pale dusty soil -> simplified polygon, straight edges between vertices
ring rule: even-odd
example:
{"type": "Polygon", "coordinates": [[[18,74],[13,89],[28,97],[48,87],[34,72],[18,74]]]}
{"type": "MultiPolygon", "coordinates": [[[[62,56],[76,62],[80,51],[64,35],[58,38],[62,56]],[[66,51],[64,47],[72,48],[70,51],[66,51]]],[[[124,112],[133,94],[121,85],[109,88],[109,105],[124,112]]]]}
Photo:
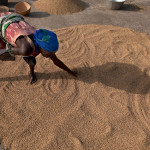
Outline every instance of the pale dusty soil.
{"type": "MultiPolygon", "coordinates": [[[[84,0],[86,7],[83,11],[65,15],[55,15],[45,12],[41,12],[34,7],[33,3],[36,0],[25,0],[32,4],[31,13],[24,19],[37,28],[44,28],[55,31],[59,37],[60,47],[57,56],[72,69],[77,70],[79,75],[78,78],[74,78],[58,68],[50,61],[42,57],[41,55],[37,57],[36,73],[39,81],[33,86],[29,86],[28,65],[18,56],[16,62],[1,62],[0,73],[0,141],[8,148],[15,150],[55,150],[59,149],[72,150],[88,149],[97,150],[146,150],[150,149],[149,139],[150,135],[150,120],[149,116],[150,112],[149,103],[150,96],[149,92],[150,82],[150,56],[149,52],[150,46],[150,36],[146,33],[150,34],[150,6],[150,2],[146,0],[129,0],[122,10],[114,11],[106,9],[105,0],[84,0]],[[134,5],[143,8],[138,10],[134,5]],[[128,5],[131,2],[132,6],[128,5]]],[[[18,0],[9,0],[9,6],[12,11],[14,6],[18,0]]],[[[0,146],[0,150],[5,149],[0,146]]]]}
{"type": "Polygon", "coordinates": [[[144,150],[149,149],[149,116],[150,110],[149,105],[150,93],[150,77],[145,75],[144,71],[149,65],[150,54],[148,50],[150,47],[150,36],[128,29],[112,26],[87,25],[83,26],[77,26],[53,30],[57,33],[60,43],[60,47],[57,56],[71,68],[78,72],[78,78],[71,77],[65,72],[53,65],[51,61],[42,57],[41,55],[37,57],[36,73],[39,81],[34,85],[30,86],[28,80],[28,67],[20,57],[17,57],[17,61],[13,63],[7,62],[1,62],[0,75],[1,108],[0,121],[1,136],[6,147],[11,147],[12,150],[36,150],[73,149],[77,150],[84,149],[108,149],[112,150],[129,149],[139,149],[144,150]]]}

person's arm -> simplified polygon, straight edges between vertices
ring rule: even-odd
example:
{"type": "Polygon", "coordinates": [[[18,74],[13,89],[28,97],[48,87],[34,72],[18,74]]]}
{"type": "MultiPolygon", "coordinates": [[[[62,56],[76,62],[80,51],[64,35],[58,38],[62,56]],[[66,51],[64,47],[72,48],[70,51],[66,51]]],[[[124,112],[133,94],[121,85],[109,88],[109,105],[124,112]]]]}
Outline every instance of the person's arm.
{"type": "Polygon", "coordinates": [[[6,45],[8,52],[13,54],[16,55],[29,56],[31,53],[32,55],[33,50],[31,46],[27,40],[23,37],[19,37],[16,41],[16,45],[18,46],[14,47],[13,47],[9,44],[6,45]]]}
{"type": "Polygon", "coordinates": [[[31,53],[27,53],[22,49],[24,48],[20,49],[22,48],[12,47],[11,50],[12,54],[16,55],[29,56],[30,54],[31,53]]]}
{"type": "Polygon", "coordinates": [[[66,71],[70,74],[76,77],[77,77],[77,72],[70,70],[61,60],[60,61],[54,53],[51,57],[50,55],[50,57],[54,64],[65,71],[66,71]]]}
{"type": "Polygon", "coordinates": [[[34,70],[36,63],[36,58],[32,56],[27,56],[29,57],[23,57],[23,58],[28,65],[29,65],[30,69],[31,80],[30,83],[32,84],[36,82],[37,80],[37,78],[35,74],[34,70]]]}
{"type": "Polygon", "coordinates": [[[27,56],[31,55],[33,51],[31,47],[23,45],[20,47],[12,47],[11,50],[12,54],[17,55],[27,56]]]}

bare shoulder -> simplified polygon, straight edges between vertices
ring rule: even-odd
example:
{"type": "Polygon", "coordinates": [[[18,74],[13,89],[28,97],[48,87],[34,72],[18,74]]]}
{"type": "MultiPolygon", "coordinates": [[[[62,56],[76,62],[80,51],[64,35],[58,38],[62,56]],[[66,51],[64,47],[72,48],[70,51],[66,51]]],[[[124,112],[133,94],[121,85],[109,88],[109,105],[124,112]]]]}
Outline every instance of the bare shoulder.
{"type": "Polygon", "coordinates": [[[33,51],[33,49],[30,44],[26,39],[24,36],[19,36],[21,37],[17,38],[16,43],[17,47],[20,48],[26,52],[26,54],[31,54],[33,51]]]}
{"type": "Polygon", "coordinates": [[[27,42],[25,38],[23,37],[25,36],[19,36],[16,40],[15,42],[17,46],[17,47],[21,47],[23,45],[28,43],[25,42],[27,42]]]}

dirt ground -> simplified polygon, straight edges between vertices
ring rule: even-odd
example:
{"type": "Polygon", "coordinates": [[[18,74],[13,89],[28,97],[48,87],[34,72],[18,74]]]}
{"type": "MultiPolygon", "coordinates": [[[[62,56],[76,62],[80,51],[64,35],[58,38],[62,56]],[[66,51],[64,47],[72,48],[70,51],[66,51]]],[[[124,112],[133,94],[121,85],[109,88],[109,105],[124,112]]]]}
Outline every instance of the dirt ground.
{"type": "MultiPolygon", "coordinates": [[[[141,97],[137,97],[143,94],[143,91],[132,92],[134,91],[133,87],[139,87],[141,85],[141,78],[140,81],[133,83],[129,92],[125,90],[127,85],[122,79],[130,79],[126,81],[129,82],[133,73],[141,77],[142,72],[138,69],[144,67],[149,64],[148,63],[145,65],[144,59],[145,55],[150,54],[146,51],[149,46],[145,40],[149,40],[146,34],[150,35],[150,1],[149,0],[126,0],[121,10],[110,10],[106,6],[105,0],[82,0],[86,5],[86,9],[80,12],[66,15],[52,15],[45,12],[41,12],[34,8],[33,4],[36,0],[24,0],[31,4],[31,11],[29,15],[25,16],[25,20],[36,28],[45,28],[45,29],[54,30],[56,29],[56,31],[64,43],[64,49],[68,48],[68,44],[74,51],[74,59],[71,60],[71,56],[73,55],[64,50],[69,57],[66,57],[66,62],[73,66],[75,63],[78,63],[78,58],[85,61],[87,64],[84,64],[80,70],[81,72],[84,72],[84,67],[90,72],[95,72],[100,69],[102,73],[106,73],[108,78],[113,76],[111,74],[112,72],[109,73],[107,71],[111,68],[120,68],[120,72],[114,71],[114,78],[120,75],[120,80],[117,82],[118,85],[115,85],[116,81],[111,84],[107,77],[101,75],[102,81],[99,79],[99,83],[95,83],[95,81],[91,81],[92,83],[90,83],[92,85],[90,89],[94,93],[91,94],[95,99],[100,99],[99,92],[101,95],[107,95],[112,90],[111,88],[107,88],[105,92],[105,89],[101,83],[109,86],[110,87],[117,89],[114,93],[110,94],[115,100],[115,92],[121,94],[119,95],[119,105],[118,102],[114,103],[111,103],[102,100],[99,104],[99,107],[105,110],[102,110],[101,115],[103,112],[109,113],[105,115],[111,120],[113,117],[117,118],[120,114],[123,115],[119,118],[120,119],[122,116],[126,117],[118,121],[116,125],[119,129],[114,129],[112,124],[107,124],[107,121],[104,124],[100,124],[93,116],[96,114],[98,117],[105,120],[105,116],[99,116],[101,110],[95,110],[97,103],[94,103],[90,98],[89,101],[84,101],[80,107],[80,111],[77,114],[71,114],[73,109],[76,110],[76,108],[80,103],[79,99],[82,99],[82,97],[87,96],[86,94],[84,96],[82,92],[80,92],[80,88],[85,88],[85,85],[89,87],[88,81],[85,80],[88,79],[88,75],[81,80],[85,82],[84,85],[82,85],[84,83],[79,81],[73,81],[72,78],[65,77],[65,75],[60,72],[60,78],[57,73],[59,71],[54,69],[55,72],[51,73],[52,76],[50,86],[48,81],[45,81],[45,78],[49,79],[48,74],[38,73],[38,76],[41,81],[39,81],[39,86],[35,87],[38,90],[43,86],[46,92],[44,96],[49,96],[49,89],[51,84],[54,87],[61,93],[59,90],[62,88],[63,91],[65,88],[64,86],[71,87],[70,90],[79,92],[79,98],[77,97],[77,101],[72,101],[70,105],[69,97],[73,96],[73,92],[68,96],[68,101],[67,100],[63,102],[64,99],[62,98],[62,101],[59,106],[56,105],[58,109],[56,110],[51,109],[51,111],[47,112],[46,109],[43,109],[43,113],[46,117],[47,113],[50,113],[48,115],[54,114],[64,108],[60,106],[66,107],[65,112],[56,118],[63,118],[64,115],[64,119],[66,116],[69,118],[67,124],[64,123],[62,128],[58,128],[57,135],[58,137],[62,137],[62,139],[56,138],[56,141],[52,143],[54,147],[51,147],[51,149],[58,149],[57,146],[60,146],[63,149],[63,136],[66,138],[66,134],[69,137],[69,140],[65,140],[70,142],[68,145],[72,142],[75,145],[80,147],[76,147],[76,149],[83,149],[80,146],[88,145],[91,149],[95,147],[92,147],[86,138],[87,138],[86,133],[84,138],[82,136],[84,136],[84,131],[81,136],[81,143],[80,143],[80,137],[79,140],[74,137],[73,132],[70,132],[79,130],[82,131],[82,127],[80,127],[80,123],[78,127],[78,124],[73,126],[70,122],[76,124],[76,121],[87,123],[87,128],[92,129],[88,131],[88,129],[85,131],[93,136],[93,139],[97,136],[98,137],[105,130],[107,131],[107,139],[109,140],[109,137],[114,134],[112,132],[116,130],[120,133],[120,135],[124,135],[123,128],[127,129],[128,133],[124,136],[125,138],[123,141],[127,141],[127,145],[129,143],[129,147],[134,145],[134,142],[138,145],[138,140],[135,139],[136,135],[139,135],[139,141],[143,141],[143,147],[149,148],[149,123],[148,114],[149,107],[146,105],[148,103],[149,99],[143,96],[144,101],[146,98],[146,104],[139,100],[141,97]],[[126,43],[124,45],[122,44],[119,45],[119,42],[113,45],[114,42],[112,37],[109,37],[112,42],[110,46],[110,49],[113,48],[118,50],[118,53],[112,57],[109,55],[109,49],[106,59],[102,63],[93,59],[93,63],[95,61],[95,64],[93,64],[89,61],[89,63],[87,58],[83,58],[86,57],[82,54],[86,55],[88,52],[84,51],[85,46],[87,49],[90,48],[94,50],[95,49],[94,53],[90,52],[87,54],[98,58],[98,56],[103,57],[100,55],[97,55],[97,50],[102,49],[105,50],[105,45],[102,45],[102,48],[98,45],[97,39],[95,41],[94,37],[92,43],[89,39],[95,36],[94,33],[97,35],[102,35],[103,33],[101,30],[105,27],[98,27],[93,25],[112,25],[121,27],[130,28],[136,31],[146,33],[146,34],[133,33],[133,31],[121,29],[120,30],[111,26],[111,31],[108,28],[106,34],[104,33],[105,36],[112,34],[115,39],[115,33],[113,34],[113,31],[119,31],[126,33],[126,30],[134,39],[136,39],[137,47],[143,50],[143,53],[141,52],[141,57],[136,58],[138,52],[136,51],[136,47],[133,46],[135,48],[135,51],[133,55],[130,53],[130,56],[133,56],[133,64],[134,66],[125,64],[131,60],[128,56],[124,65],[122,60],[123,55],[128,54],[124,52],[126,54],[120,53],[118,45],[122,48],[126,49],[126,43]],[[139,101],[140,101],[146,113],[141,110],[139,106],[138,112],[139,114],[144,114],[141,118],[143,119],[142,123],[145,125],[145,130],[141,130],[141,127],[139,127],[137,122],[140,121],[136,117],[134,118],[134,115],[132,117],[130,116],[134,113],[130,109],[127,110],[127,106],[122,107],[125,104],[123,94],[132,93],[127,95],[127,96],[135,97],[135,104],[130,100],[126,101],[132,104],[135,109],[140,105],[139,101]],[[92,24],[93,26],[89,26],[90,29],[88,30],[88,26],[86,28],[82,28],[82,26],[77,28],[68,28],[68,31],[64,28],[71,27],[76,25],[89,25],[92,24]],[[90,126],[92,126],[92,121],[95,123],[95,128],[99,127],[103,127],[102,129],[95,130],[92,135],[92,130],[93,130],[90,126]],[[127,70],[130,73],[130,76],[121,78],[125,74],[124,70],[127,70]],[[74,34],[69,37],[68,33],[74,33],[78,35],[79,39],[75,38],[74,34]],[[139,38],[143,43],[138,45],[138,38],[136,38],[136,34],[140,36],[139,38]],[[82,43],[82,39],[79,38],[82,37],[87,38],[87,43],[82,43]],[[114,110],[111,111],[108,108],[111,107],[111,104],[114,105],[114,110]],[[120,86],[119,83],[122,83],[124,85],[124,88],[118,88],[120,86]],[[67,39],[63,41],[63,34],[66,33],[67,36],[64,39],[67,39]],[[112,64],[107,63],[107,57],[109,60],[112,60],[112,64]],[[98,66],[101,65],[101,67],[94,68],[94,65],[97,64],[98,66]],[[99,88],[95,90],[94,88],[94,84],[99,88]],[[67,116],[67,113],[70,113],[72,116],[70,117],[67,116]],[[127,134],[131,134],[130,141],[127,134]],[[81,41],[81,47],[78,44],[75,44],[81,41]],[[81,50],[79,53],[76,52],[76,49],[81,50]],[[79,85],[79,90],[74,85],[79,85]],[[88,115],[91,113],[94,114],[92,117],[88,115]],[[118,60],[120,63],[116,64],[115,61],[118,60]],[[60,32],[57,29],[63,28],[60,32]],[[113,116],[113,112],[116,113],[116,116],[113,116]],[[142,59],[144,61],[140,63],[139,61],[142,59]],[[126,123],[130,123],[129,128],[126,123]],[[72,39],[69,41],[68,39],[71,37],[72,39]],[[142,37],[146,39],[142,41],[142,37]],[[102,65],[105,61],[106,65],[102,65]],[[93,46],[94,41],[96,46],[93,46]],[[70,131],[68,134],[65,131],[70,131]],[[57,84],[61,86],[57,87],[57,84]],[[101,107],[103,105],[107,107],[101,107]],[[69,106],[70,109],[65,106],[69,106]],[[75,120],[77,118],[81,120],[75,120]],[[119,121],[123,121],[119,124],[119,121]],[[80,36],[80,31],[82,31],[80,36]],[[132,143],[132,138],[134,142],[132,143]],[[94,30],[94,27],[97,28],[94,30]],[[92,106],[92,109],[89,108],[92,106]],[[138,128],[140,131],[137,131],[138,128]],[[82,140],[85,141],[82,143],[82,140]],[[90,70],[90,66],[92,69],[90,70]],[[85,31],[86,33],[82,32],[85,31]],[[135,67],[138,66],[139,68],[135,67]],[[91,33],[91,35],[88,34],[91,33]],[[98,89],[101,89],[100,91],[98,89]],[[97,111],[97,114],[95,113],[97,111]],[[85,115],[85,117],[82,118],[85,115]],[[74,120],[72,118],[75,118],[74,120]]],[[[16,91],[13,91],[13,87],[18,87],[27,82],[23,80],[26,79],[26,76],[23,76],[23,79],[21,75],[20,78],[16,75],[16,78],[11,77],[7,79],[7,78],[3,77],[0,78],[3,83],[9,79],[15,81],[8,83],[8,86],[4,84],[6,90],[3,95],[4,98],[6,97],[5,94],[10,90],[12,96],[16,91]]],[[[16,100],[16,103],[13,104],[20,104],[22,106],[21,101],[25,102],[25,105],[30,106],[32,111],[32,108],[36,110],[34,107],[39,107],[34,100],[33,101],[28,101],[26,102],[23,99],[19,102],[16,100]]],[[[10,11],[14,11],[14,7],[18,0],[9,0],[9,5],[10,11]]],[[[36,129],[42,131],[42,125],[49,129],[49,123],[47,119],[47,124],[44,124],[44,121],[40,128],[40,124],[36,129]]],[[[45,108],[47,102],[49,104],[48,101],[40,101],[40,96],[39,99],[36,99],[38,104],[38,100],[44,106],[42,108],[45,108]]],[[[53,128],[51,127],[51,130],[48,130],[50,133],[47,132],[46,130],[44,134],[47,135],[51,141],[50,135],[53,128]]],[[[40,145],[40,137],[42,134],[36,134],[37,132],[35,132],[35,137],[39,140],[39,145],[40,145]]],[[[24,93],[25,96],[26,94],[24,90],[26,86],[22,85],[21,93],[24,93]]],[[[57,121],[51,122],[59,126],[62,123],[57,121]]],[[[44,72],[47,68],[43,69],[43,66],[40,66],[39,69],[44,72]]],[[[30,145],[32,145],[32,138],[28,139],[30,145]]],[[[149,81],[149,78],[145,81],[144,86],[147,86],[147,81],[149,81]]],[[[120,142],[120,138],[113,136],[120,142]]],[[[99,141],[97,142],[93,140],[93,143],[99,144],[99,141]]],[[[0,146],[0,150],[4,150],[3,146],[0,146]]],[[[17,141],[17,144],[12,145],[15,147],[20,142],[17,141]]],[[[74,132],[76,134],[79,136],[80,132],[74,132]]],[[[8,97],[6,104],[9,106],[8,97]]],[[[113,137],[111,139],[110,143],[113,143],[113,137]]],[[[34,119],[30,122],[35,124],[34,119]]],[[[29,90],[26,92],[32,95],[29,90]]],[[[53,101],[52,105],[55,105],[55,101],[53,101]]],[[[29,117],[34,118],[34,114],[29,117]]],[[[25,65],[22,63],[20,68],[25,65]]],[[[122,36],[116,33],[116,36],[122,36]]],[[[11,143],[11,139],[13,136],[8,141],[11,143]]],[[[37,114],[41,112],[35,111],[37,114]]],[[[107,146],[109,150],[111,146],[107,146]]],[[[45,65],[48,62],[44,61],[45,65]]],[[[22,76],[23,70],[20,73],[22,76]]],[[[102,149],[104,150],[105,144],[102,149]]],[[[132,46],[132,43],[128,45],[132,46]]],[[[60,56],[64,56],[60,53],[60,56]]],[[[10,74],[6,73],[6,76],[10,74]]],[[[18,94],[18,100],[20,95],[18,94]]],[[[123,39],[126,40],[124,36],[123,39]]],[[[10,116],[11,116],[11,111],[10,111],[10,116]]],[[[25,67],[25,70],[28,69],[25,67]]],[[[15,111],[12,111],[13,114],[15,111]]],[[[100,143],[103,144],[103,141],[100,143]]],[[[131,150],[133,147],[130,147],[131,150]]],[[[110,44],[106,42],[106,44],[110,44]]],[[[4,67],[4,69],[8,69],[4,67]]],[[[18,92],[20,89],[18,88],[18,92]]],[[[36,98],[36,94],[34,98],[36,98]]],[[[54,96],[54,100],[56,100],[54,96]]],[[[103,37],[100,37],[102,39],[103,37]]],[[[129,41],[126,41],[128,43],[129,41]]],[[[15,119],[13,120],[15,122],[15,119]]],[[[26,126],[28,128],[29,126],[26,126]]],[[[117,148],[119,150],[118,146],[117,148]]],[[[115,147],[113,148],[115,150],[115,147]]]]}
{"type": "MultiPolygon", "coordinates": [[[[81,12],[72,14],[70,15],[52,15],[45,12],[42,12],[42,13],[35,9],[33,5],[32,4],[37,0],[24,0],[32,5],[32,9],[30,14],[26,17],[25,16],[26,19],[29,23],[37,28],[55,29],[59,28],[72,26],[76,25],[91,24],[108,25],[112,25],[130,28],[141,32],[145,32],[149,34],[150,34],[150,28],[149,30],[150,20],[150,1],[146,0],[141,0],[143,1],[137,0],[126,0],[122,9],[116,11],[107,9],[106,6],[105,0],[84,0],[82,1],[86,3],[86,9],[81,12]]],[[[19,0],[9,0],[9,8],[10,6],[12,11],[14,6],[18,1],[19,0]]]]}

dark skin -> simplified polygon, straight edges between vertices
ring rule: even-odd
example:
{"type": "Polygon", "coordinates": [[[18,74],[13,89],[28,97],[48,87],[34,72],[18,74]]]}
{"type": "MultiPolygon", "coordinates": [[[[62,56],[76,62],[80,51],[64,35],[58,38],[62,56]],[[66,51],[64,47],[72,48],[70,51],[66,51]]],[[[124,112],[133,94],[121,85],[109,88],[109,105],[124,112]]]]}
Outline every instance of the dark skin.
{"type": "MultiPolygon", "coordinates": [[[[30,56],[32,54],[33,50],[32,48],[26,39],[22,36],[20,37],[16,40],[16,43],[17,47],[14,47],[10,50],[12,50],[13,54],[18,55],[26,56],[30,56]]],[[[50,58],[56,66],[64,70],[65,71],[66,71],[71,75],[75,77],[77,77],[77,73],[74,71],[73,71],[66,66],[61,60],[57,58],[56,54],[52,52],[48,52],[41,48],[40,49],[40,53],[41,53],[43,57],[50,58]]],[[[28,58],[30,60],[26,61],[25,59],[27,58],[23,59],[29,64],[30,70],[31,79],[30,83],[32,84],[36,82],[37,80],[37,78],[34,71],[35,66],[36,62],[35,57],[32,56],[28,58]]]]}

